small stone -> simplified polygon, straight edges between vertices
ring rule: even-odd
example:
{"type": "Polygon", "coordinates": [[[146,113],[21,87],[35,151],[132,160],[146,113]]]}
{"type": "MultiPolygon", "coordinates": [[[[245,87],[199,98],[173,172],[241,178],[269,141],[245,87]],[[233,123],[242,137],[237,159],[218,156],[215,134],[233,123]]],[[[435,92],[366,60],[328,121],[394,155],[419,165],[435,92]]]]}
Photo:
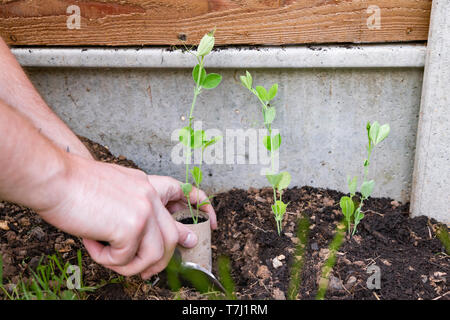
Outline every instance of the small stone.
{"type": "Polygon", "coordinates": [[[421,279],[423,283],[426,283],[428,281],[428,277],[425,275],[421,275],[421,279]]]}
{"type": "Polygon", "coordinates": [[[391,266],[392,264],[392,263],[385,259],[381,259],[382,263],[386,265],[387,266],[391,266]]]}
{"type": "Polygon", "coordinates": [[[272,264],[275,269],[276,269],[282,266],[284,264],[276,257],[272,260],[272,264]]]}
{"type": "Polygon", "coordinates": [[[322,199],[324,205],[328,207],[333,206],[335,205],[335,201],[333,199],[326,197],[324,197],[323,200],[322,199]]]}
{"type": "Polygon", "coordinates": [[[285,259],[285,256],[282,254],[276,257],[278,258],[276,259],[280,260],[280,261],[285,259]]]}
{"type": "Polygon", "coordinates": [[[347,288],[351,287],[357,282],[357,278],[354,276],[350,276],[348,280],[347,281],[346,286],[347,288]]]}
{"type": "Polygon", "coordinates": [[[0,220],[0,229],[6,231],[10,230],[9,225],[8,227],[8,222],[6,221],[0,220]]]}
{"type": "Polygon", "coordinates": [[[319,250],[319,247],[317,242],[313,242],[311,245],[311,249],[315,251],[319,250]]]}
{"type": "Polygon", "coordinates": [[[256,195],[255,198],[255,200],[262,203],[266,203],[267,202],[266,199],[263,198],[258,195],[256,195]]]}
{"type": "Polygon", "coordinates": [[[298,237],[293,237],[289,239],[295,244],[298,244],[300,241],[298,237]]]}
{"type": "Polygon", "coordinates": [[[280,288],[275,288],[273,292],[273,296],[275,300],[286,300],[286,298],[284,292],[279,289],[280,288]]]}
{"type": "Polygon", "coordinates": [[[324,260],[326,260],[328,258],[330,250],[327,248],[323,248],[321,249],[320,249],[319,253],[319,257],[324,260]]]}
{"type": "Polygon", "coordinates": [[[122,161],[127,159],[126,158],[126,157],[122,155],[120,155],[119,154],[118,159],[122,161]]]}
{"type": "Polygon", "coordinates": [[[330,276],[328,286],[329,290],[340,291],[344,290],[344,287],[340,279],[334,276],[330,276]]]}
{"type": "Polygon", "coordinates": [[[42,228],[38,226],[38,227],[33,228],[30,233],[30,236],[35,238],[40,241],[44,239],[46,235],[42,228]]]}
{"type": "Polygon", "coordinates": [[[394,200],[392,202],[391,200],[391,204],[393,207],[397,207],[401,205],[400,204],[398,201],[394,200]]]}
{"type": "Polygon", "coordinates": [[[256,275],[263,280],[264,280],[268,279],[271,275],[271,274],[267,266],[263,265],[258,268],[256,275]]]}
{"type": "Polygon", "coordinates": [[[285,235],[290,238],[292,238],[293,237],[293,233],[289,232],[286,232],[285,235]]]}

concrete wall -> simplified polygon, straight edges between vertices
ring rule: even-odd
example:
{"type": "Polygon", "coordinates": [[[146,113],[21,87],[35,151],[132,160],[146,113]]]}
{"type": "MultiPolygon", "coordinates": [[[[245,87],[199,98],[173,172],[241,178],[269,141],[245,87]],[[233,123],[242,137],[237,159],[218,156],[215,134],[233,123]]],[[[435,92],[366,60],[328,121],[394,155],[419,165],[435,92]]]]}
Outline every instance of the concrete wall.
{"type": "MultiPolygon", "coordinates": [[[[360,173],[365,150],[366,137],[364,128],[367,121],[376,119],[381,122],[389,122],[392,128],[391,135],[374,154],[370,175],[379,183],[375,195],[392,197],[403,200],[408,200],[412,173],[422,73],[419,69],[351,70],[310,69],[306,70],[256,70],[252,72],[258,84],[267,85],[273,82],[280,83],[280,94],[276,105],[279,111],[274,127],[279,129],[284,140],[280,152],[280,168],[292,172],[294,185],[309,185],[345,190],[345,175],[360,173]]],[[[144,169],[155,174],[173,175],[181,179],[184,167],[171,163],[171,151],[176,143],[171,141],[171,132],[187,124],[181,119],[187,112],[192,96],[192,82],[189,70],[168,70],[116,69],[110,70],[34,69],[29,71],[32,80],[44,97],[60,117],[76,132],[108,146],[113,153],[126,155],[144,169]]],[[[258,102],[241,87],[236,79],[244,70],[213,70],[225,76],[220,89],[203,93],[196,109],[198,117],[204,120],[204,128],[216,128],[224,132],[228,129],[260,127],[261,116],[258,102]]],[[[224,190],[234,187],[262,186],[267,184],[265,178],[259,174],[260,165],[233,165],[217,164],[207,168],[213,177],[205,179],[205,186],[218,190],[224,190]]]]}
{"type": "MultiPolygon", "coordinates": [[[[348,59],[354,52],[350,49],[342,61],[318,60],[312,65],[299,62],[290,65],[282,68],[281,59],[275,67],[269,63],[267,68],[250,69],[257,84],[268,86],[274,82],[280,83],[279,95],[275,102],[278,112],[274,127],[279,129],[283,138],[280,154],[280,169],[290,171],[293,177],[293,185],[309,185],[346,191],[346,174],[361,174],[366,142],[365,123],[370,120],[377,120],[382,123],[390,122],[392,134],[374,151],[370,175],[378,183],[373,196],[384,196],[409,202],[423,72],[423,47],[420,52],[408,58],[401,56],[382,62],[383,54],[376,59],[371,55],[353,58],[354,65],[348,59]],[[357,64],[378,66],[377,68],[360,68],[357,64]]],[[[137,64],[122,64],[109,68],[86,68],[83,62],[81,68],[66,68],[77,66],[77,61],[57,68],[48,67],[52,60],[31,63],[20,54],[25,52],[16,52],[23,65],[29,66],[28,71],[33,82],[52,108],[77,133],[108,146],[115,155],[122,154],[133,160],[143,169],[154,174],[171,175],[183,180],[184,167],[171,162],[171,153],[176,142],[171,141],[172,131],[186,125],[186,115],[192,99],[192,82],[189,59],[183,62],[184,68],[170,66],[126,68],[137,64]]],[[[202,93],[196,108],[196,115],[203,120],[203,129],[216,128],[225,133],[226,129],[262,128],[260,108],[255,98],[239,85],[239,75],[245,72],[246,66],[254,67],[250,61],[219,67],[207,70],[223,74],[224,81],[217,89],[202,93]]],[[[268,185],[265,177],[260,175],[261,165],[237,165],[216,164],[206,166],[205,188],[210,191],[222,191],[235,187],[248,188],[268,185]]],[[[322,53],[311,50],[314,57],[328,54],[327,49],[322,53]]],[[[218,66],[220,59],[212,57],[212,66],[218,66]]]]}
{"type": "Polygon", "coordinates": [[[432,217],[440,221],[444,221],[450,224],[450,193],[449,189],[450,181],[450,100],[449,96],[450,78],[450,2],[446,0],[435,0],[433,2],[425,69],[419,124],[413,188],[414,195],[411,199],[411,212],[414,216],[425,215],[432,217]]]}

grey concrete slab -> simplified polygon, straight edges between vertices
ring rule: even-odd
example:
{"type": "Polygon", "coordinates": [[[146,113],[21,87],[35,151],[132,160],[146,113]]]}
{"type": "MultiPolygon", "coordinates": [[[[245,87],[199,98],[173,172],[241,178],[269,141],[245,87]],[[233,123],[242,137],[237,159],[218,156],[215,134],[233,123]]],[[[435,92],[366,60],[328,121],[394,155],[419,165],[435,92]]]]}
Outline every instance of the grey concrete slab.
{"type": "Polygon", "coordinates": [[[433,0],[431,19],[426,60],[422,99],[418,130],[417,149],[414,174],[413,193],[411,200],[411,211],[414,216],[425,215],[450,224],[450,99],[449,95],[450,89],[450,2],[446,0],[433,0]]]}

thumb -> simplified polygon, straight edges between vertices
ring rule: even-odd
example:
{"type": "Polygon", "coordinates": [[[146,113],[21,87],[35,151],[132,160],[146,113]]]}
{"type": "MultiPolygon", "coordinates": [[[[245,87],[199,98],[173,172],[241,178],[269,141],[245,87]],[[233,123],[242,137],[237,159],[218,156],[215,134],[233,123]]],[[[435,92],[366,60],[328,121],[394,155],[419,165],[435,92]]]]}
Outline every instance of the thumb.
{"type": "Polygon", "coordinates": [[[179,238],[178,243],[184,247],[188,248],[192,248],[196,246],[198,241],[198,239],[195,233],[193,232],[188,228],[179,222],[175,222],[178,232],[179,238]]]}

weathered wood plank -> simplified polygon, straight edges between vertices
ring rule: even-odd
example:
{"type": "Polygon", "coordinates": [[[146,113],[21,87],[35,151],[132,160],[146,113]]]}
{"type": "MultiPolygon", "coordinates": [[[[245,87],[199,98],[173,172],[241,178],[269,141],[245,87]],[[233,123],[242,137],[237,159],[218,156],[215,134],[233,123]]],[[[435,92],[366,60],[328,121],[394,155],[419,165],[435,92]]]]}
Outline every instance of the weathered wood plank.
{"type": "Polygon", "coordinates": [[[0,35],[11,45],[164,45],[181,44],[180,39],[185,39],[188,44],[197,43],[205,31],[217,27],[216,39],[218,45],[237,44],[261,44],[270,45],[316,43],[336,43],[349,42],[358,43],[416,41],[427,40],[431,0],[165,0],[92,0],[88,1],[76,0],[0,0],[0,35]],[[74,27],[73,11],[67,12],[68,7],[75,5],[80,9],[80,29],[68,29],[67,20],[74,27]],[[369,6],[377,6],[380,10],[380,28],[376,29],[375,11],[368,11],[369,6]]]}

